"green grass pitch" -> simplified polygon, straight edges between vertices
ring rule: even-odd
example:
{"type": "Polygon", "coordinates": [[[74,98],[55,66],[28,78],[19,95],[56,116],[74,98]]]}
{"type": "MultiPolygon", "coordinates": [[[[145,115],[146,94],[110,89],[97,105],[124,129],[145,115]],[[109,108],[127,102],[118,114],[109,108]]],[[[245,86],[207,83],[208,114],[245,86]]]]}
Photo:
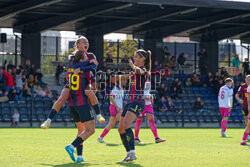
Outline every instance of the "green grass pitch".
{"type": "Polygon", "coordinates": [[[158,129],[159,136],[168,140],[165,143],[155,144],[153,136],[150,129],[141,129],[140,134],[140,139],[145,143],[140,145],[136,145],[136,152],[138,160],[131,162],[120,162],[125,156],[125,150],[122,145],[117,129],[112,129],[108,135],[104,138],[107,143],[101,144],[96,141],[103,129],[96,129],[96,133],[92,136],[84,143],[83,154],[86,162],[79,164],[73,163],[68,156],[64,148],[68,144],[75,138],[77,130],[72,128],[52,128],[47,130],[43,130],[38,128],[0,128],[0,167],[37,166],[46,167],[44,166],[54,167],[107,166],[111,167],[115,166],[138,167],[146,166],[153,167],[163,167],[167,166],[171,167],[178,166],[189,167],[193,166],[198,167],[209,166],[213,167],[217,166],[224,167],[250,167],[250,147],[244,147],[239,145],[243,134],[244,129],[228,129],[227,134],[231,137],[227,138],[220,138],[220,129],[158,129]]]}

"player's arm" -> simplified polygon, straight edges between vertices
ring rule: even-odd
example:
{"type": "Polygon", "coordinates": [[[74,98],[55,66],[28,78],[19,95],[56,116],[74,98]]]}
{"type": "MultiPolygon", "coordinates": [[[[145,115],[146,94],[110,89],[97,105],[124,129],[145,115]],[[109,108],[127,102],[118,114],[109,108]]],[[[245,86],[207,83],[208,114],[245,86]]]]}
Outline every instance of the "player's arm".
{"type": "Polygon", "coordinates": [[[110,98],[109,98],[112,103],[116,108],[118,112],[123,112],[121,110],[115,102],[114,99],[114,95],[111,94],[110,98]]]}
{"type": "Polygon", "coordinates": [[[233,91],[228,91],[229,95],[228,97],[229,99],[229,104],[230,112],[232,110],[233,102],[233,91]]]}
{"type": "Polygon", "coordinates": [[[242,104],[243,104],[243,100],[241,99],[240,98],[240,94],[242,93],[243,87],[240,87],[237,92],[235,96],[236,100],[242,104]]]}
{"type": "Polygon", "coordinates": [[[136,74],[141,75],[145,75],[147,71],[144,70],[139,67],[138,67],[135,65],[134,64],[131,59],[129,59],[129,63],[130,67],[134,70],[136,74]]]}
{"type": "Polygon", "coordinates": [[[248,103],[247,107],[248,105],[248,110],[250,113],[250,89],[248,85],[247,92],[248,96],[247,97],[247,105],[248,103]]]}

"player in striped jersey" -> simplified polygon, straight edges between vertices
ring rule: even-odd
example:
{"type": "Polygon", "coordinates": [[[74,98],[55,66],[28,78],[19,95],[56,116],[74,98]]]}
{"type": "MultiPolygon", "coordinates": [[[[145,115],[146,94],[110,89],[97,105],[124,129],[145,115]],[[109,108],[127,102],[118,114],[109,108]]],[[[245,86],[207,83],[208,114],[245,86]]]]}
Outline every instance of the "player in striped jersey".
{"type": "Polygon", "coordinates": [[[105,127],[102,133],[98,138],[97,141],[101,143],[105,143],[105,141],[103,139],[114,126],[118,119],[119,121],[120,117],[120,116],[122,112],[123,108],[123,103],[124,91],[122,87],[124,84],[125,83],[120,80],[119,79],[115,81],[115,85],[111,92],[110,97],[110,104],[109,109],[110,113],[110,117],[108,125],[105,127]]]}
{"type": "Polygon", "coordinates": [[[221,133],[222,137],[228,137],[225,133],[225,132],[227,128],[228,120],[229,115],[230,117],[231,108],[232,110],[233,100],[233,91],[232,87],[233,81],[231,78],[227,78],[225,81],[225,85],[220,88],[218,97],[219,107],[220,112],[222,117],[221,124],[221,133]]]}
{"type": "Polygon", "coordinates": [[[144,90],[145,83],[149,77],[150,76],[149,72],[150,60],[151,52],[140,49],[135,52],[134,57],[134,65],[132,61],[133,60],[128,60],[130,65],[133,70],[133,72],[129,75],[122,76],[122,78],[126,80],[130,78],[130,82],[129,89],[126,106],[125,106],[120,119],[118,130],[119,131],[122,142],[126,150],[127,154],[123,161],[132,161],[137,159],[136,155],[135,154],[135,147],[134,134],[132,130],[131,125],[133,122],[141,113],[144,109],[145,105],[144,104],[143,90],[144,90]]]}
{"type": "MultiPolygon", "coordinates": [[[[249,146],[248,142],[247,144],[246,141],[248,136],[250,132],[250,113],[248,116],[248,120],[247,125],[245,129],[241,143],[241,145],[245,146],[249,146]]],[[[247,95],[248,93],[247,100],[248,108],[248,112],[250,112],[250,85],[248,85],[247,90],[247,95]]],[[[247,75],[246,78],[246,80],[250,80],[250,75],[247,75]]]]}
{"type": "MultiPolygon", "coordinates": [[[[43,129],[46,129],[50,127],[51,121],[60,110],[64,103],[65,103],[69,96],[69,92],[70,90],[66,87],[64,87],[62,91],[60,96],[54,104],[48,116],[47,120],[42,123],[40,127],[43,129]]],[[[95,94],[97,90],[97,85],[92,75],[91,77],[91,83],[87,85],[86,84],[85,93],[88,98],[89,98],[92,108],[94,109],[97,116],[97,120],[101,123],[105,122],[105,120],[101,115],[100,110],[98,104],[98,100],[95,95],[95,94]]],[[[89,44],[88,40],[86,37],[82,36],[76,41],[76,44],[77,50],[84,52],[88,58],[88,60],[96,65],[98,65],[98,63],[94,54],[89,52],[88,53],[89,44]]],[[[81,65],[77,64],[79,65],[73,65],[74,70],[75,69],[81,66],[81,65]]]]}
{"type": "MultiPolygon", "coordinates": [[[[248,111],[247,99],[248,95],[247,92],[247,88],[250,83],[250,78],[247,78],[246,76],[245,81],[247,83],[245,83],[239,87],[237,94],[236,93],[235,97],[237,100],[242,106],[242,113],[244,117],[245,121],[245,125],[247,125],[249,112],[248,111]],[[240,97],[241,95],[242,99],[240,97]]],[[[250,139],[250,134],[249,134],[247,139],[250,139]]]]}
{"type": "MultiPolygon", "coordinates": [[[[67,88],[71,90],[70,91],[68,100],[68,104],[70,107],[70,111],[71,119],[75,122],[78,129],[77,138],[69,145],[65,147],[65,149],[68,153],[70,157],[74,162],[75,160],[74,153],[74,149],[77,148],[77,158],[76,162],[80,162],[84,161],[82,155],[82,145],[83,141],[84,141],[92,135],[94,134],[95,128],[94,116],[87,100],[87,97],[84,90],[87,84],[88,84],[92,81],[91,75],[89,71],[80,71],[78,74],[74,73],[74,69],[73,68],[69,68],[67,75],[67,88]]],[[[85,54],[81,51],[77,51],[75,55],[75,59],[74,61],[75,63],[82,62],[87,58],[85,54]]],[[[84,68],[96,68],[95,64],[84,68]]]]}

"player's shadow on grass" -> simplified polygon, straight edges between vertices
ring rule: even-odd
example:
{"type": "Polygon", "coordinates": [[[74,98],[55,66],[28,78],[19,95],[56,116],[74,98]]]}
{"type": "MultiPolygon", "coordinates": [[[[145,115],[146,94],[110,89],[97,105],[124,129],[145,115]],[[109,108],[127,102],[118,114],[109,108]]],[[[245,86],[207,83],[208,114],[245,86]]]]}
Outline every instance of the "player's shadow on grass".
{"type": "Polygon", "coordinates": [[[145,146],[155,144],[153,143],[135,143],[135,146],[145,146]]]}
{"type": "Polygon", "coordinates": [[[59,167],[77,167],[90,166],[94,166],[98,164],[92,164],[84,162],[82,163],[75,163],[71,162],[73,163],[60,164],[60,165],[46,164],[40,164],[44,166],[59,167]]]}
{"type": "Polygon", "coordinates": [[[106,143],[106,146],[118,146],[122,144],[116,144],[110,143],[106,143]]]}
{"type": "Polygon", "coordinates": [[[134,164],[134,162],[118,162],[115,164],[118,164],[122,166],[131,167],[144,167],[142,165],[138,164],[134,164]]]}

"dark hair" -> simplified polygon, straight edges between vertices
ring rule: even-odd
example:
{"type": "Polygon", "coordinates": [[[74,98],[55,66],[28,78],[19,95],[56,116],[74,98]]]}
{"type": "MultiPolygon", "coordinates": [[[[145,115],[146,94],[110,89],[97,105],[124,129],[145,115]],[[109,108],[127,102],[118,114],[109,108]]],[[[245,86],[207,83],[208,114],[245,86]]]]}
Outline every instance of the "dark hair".
{"type": "Polygon", "coordinates": [[[151,70],[151,51],[149,50],[146,51],[142,49],[140,49],[135,52],[140,55],[140,56],[145,58],[145,66],[149,73],[151,70]]]}
{"type": "Polygon", "coordinates": [[[73,63],[73,64],[77,63],[82,59],[84,59],[84,52],[80,51],[77,51],[74,56],[73,63]]]}

